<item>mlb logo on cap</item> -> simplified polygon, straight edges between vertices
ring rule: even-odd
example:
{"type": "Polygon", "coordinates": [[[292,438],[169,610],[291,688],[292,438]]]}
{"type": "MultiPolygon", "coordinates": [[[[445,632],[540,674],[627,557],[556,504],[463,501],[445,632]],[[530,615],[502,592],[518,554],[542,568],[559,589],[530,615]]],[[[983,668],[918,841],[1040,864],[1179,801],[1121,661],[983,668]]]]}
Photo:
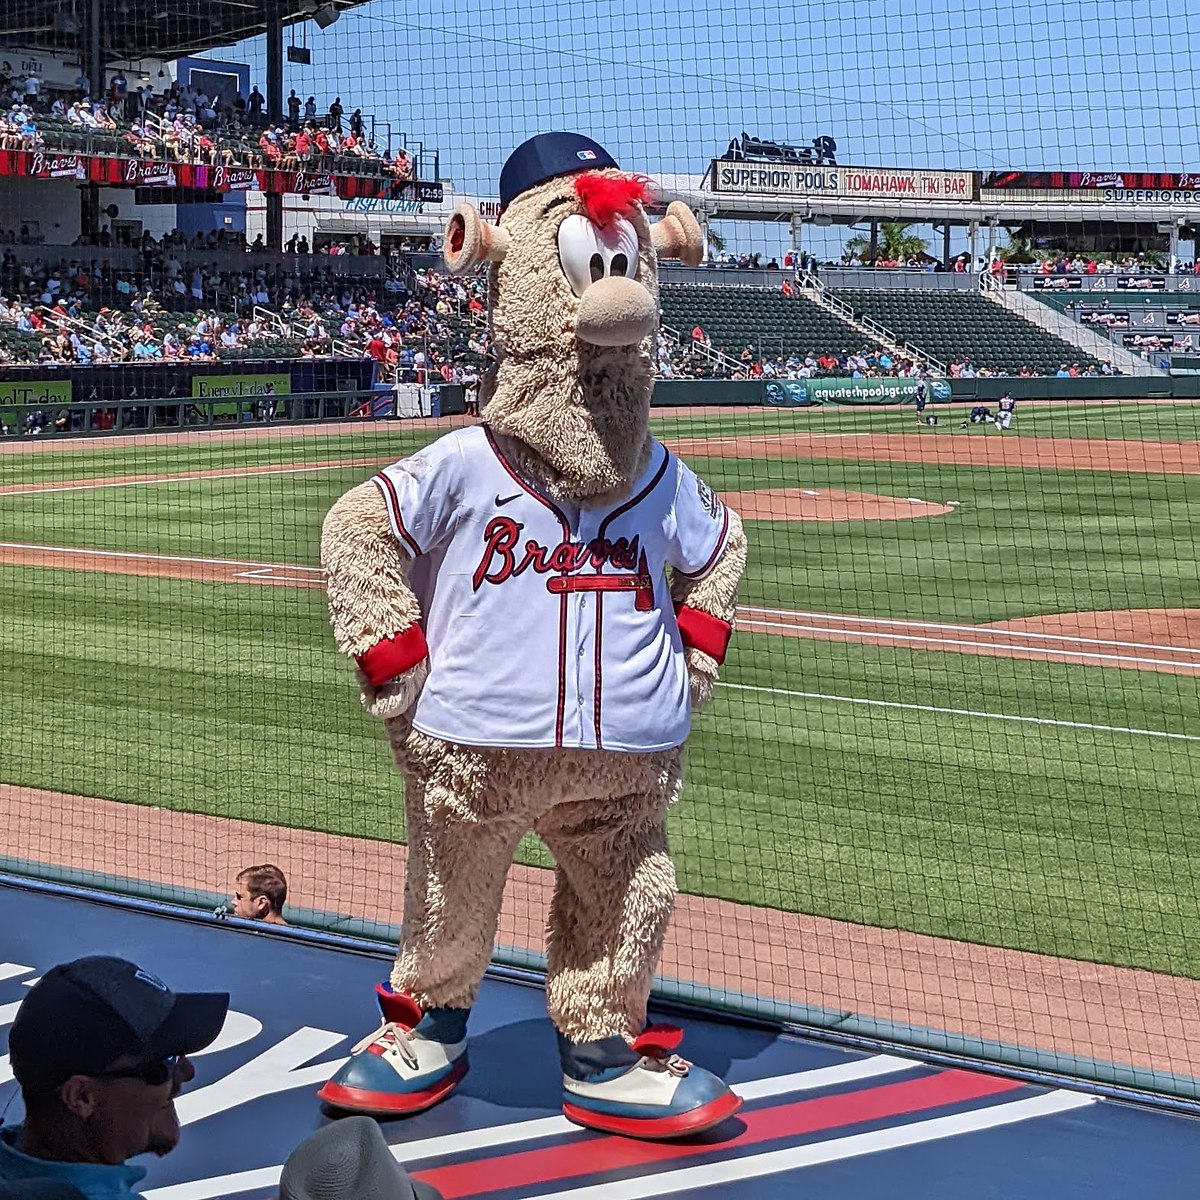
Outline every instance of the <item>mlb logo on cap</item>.
{"type": "Polygon", "coordinates": [[[501,171],[499,185],[501,208],[505,209],[520,194],[550,179],[591,169],[617,168],[618,164],[602,146],[585,135],[563,132],[537,134],[520,145],[508,158],[501,171]]]}

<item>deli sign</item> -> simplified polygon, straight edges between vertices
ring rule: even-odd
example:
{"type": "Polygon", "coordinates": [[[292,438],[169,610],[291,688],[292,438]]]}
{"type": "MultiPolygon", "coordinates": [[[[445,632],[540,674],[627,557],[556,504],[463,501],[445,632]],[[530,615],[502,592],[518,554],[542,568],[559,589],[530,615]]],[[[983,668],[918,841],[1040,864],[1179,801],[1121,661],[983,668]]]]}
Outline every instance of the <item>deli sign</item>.
{"type": "Polygon", "coordinates": [[[967,201],[975,198],[975,174],[968,171],[940,171],[863,167],[820,166],[715,160],[711,169],[712,190],[723,193],[747,196],[757,195],[870,199],[952,200],[967,201]]]}

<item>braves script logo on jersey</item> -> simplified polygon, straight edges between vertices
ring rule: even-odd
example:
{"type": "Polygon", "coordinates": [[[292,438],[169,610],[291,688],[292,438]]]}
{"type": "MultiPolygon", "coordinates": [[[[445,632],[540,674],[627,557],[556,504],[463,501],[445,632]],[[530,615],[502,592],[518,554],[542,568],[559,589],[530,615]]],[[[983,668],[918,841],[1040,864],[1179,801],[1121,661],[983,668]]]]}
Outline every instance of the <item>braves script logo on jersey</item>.
{"type": "Polygon", "coordinates": [[[639,611],[649,611],[653,601],[653,581],[638,537],[610,540],[597,538],[585,543],[564,541],[550,548],[531,538],[518,550],[523,525],[508,517],[494,517],[485,528],[483,554],[473,574],[473,590],[478,591],[484,583],[501,584],[531,569],[538,574],[551,576],[546,585],[550,592],[630,590],[637,592],[636,606],[639,611]],[[590,565],[597,573],[607,565],[625,574],[578,576],[590,565]]]}

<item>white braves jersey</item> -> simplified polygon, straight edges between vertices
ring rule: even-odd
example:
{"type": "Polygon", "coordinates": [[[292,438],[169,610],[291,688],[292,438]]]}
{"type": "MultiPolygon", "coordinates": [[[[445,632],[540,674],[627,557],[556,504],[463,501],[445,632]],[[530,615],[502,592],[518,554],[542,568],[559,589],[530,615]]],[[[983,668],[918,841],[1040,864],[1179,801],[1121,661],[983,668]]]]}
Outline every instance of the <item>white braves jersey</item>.
{"type": "Polygon", "coordinates": [[[550,499],[517,474],[482,425],[453,432],[376,475],[398,543],[414,560],[410,581],[422,606],[430,671],[414,713],[415,728],[457,743],[494,747],[603,749],[638,753],[680,746],[690,731],[689,691],[684,653],[669,591],[666,566],[698,579],[710,571],[723,552],[729,529],[729,513],[713,492],[659,442],[653,444],[649,465],[628,499],[610,508],[586,508],[550,499]]]}

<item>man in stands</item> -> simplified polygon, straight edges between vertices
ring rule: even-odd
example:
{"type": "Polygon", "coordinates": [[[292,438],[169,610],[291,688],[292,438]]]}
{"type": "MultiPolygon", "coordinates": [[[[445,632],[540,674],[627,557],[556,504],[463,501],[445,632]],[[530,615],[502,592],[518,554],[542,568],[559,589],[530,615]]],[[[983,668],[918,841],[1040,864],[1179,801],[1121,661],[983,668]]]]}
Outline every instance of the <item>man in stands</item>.
{"type": "Polygon", "coordinates": [[[159,979],[131,962],[115,957],[88,957],[54,967],[30,990],[18,1009],[8,1040],[11,1066],[25,1104],[24,1124],[0,1128],[0,1180],[53,1179],[73,1186],[92,1200],[130,1200],[146,1169],[128,1164],[129,1159],[145,1153],[165,1155],[177,1146],[181,1129],[173,1100],[196,1073],[188,1057],[214,1042],[224,1023],[230,997],[225,993],[174,993],[159,979]]]}

